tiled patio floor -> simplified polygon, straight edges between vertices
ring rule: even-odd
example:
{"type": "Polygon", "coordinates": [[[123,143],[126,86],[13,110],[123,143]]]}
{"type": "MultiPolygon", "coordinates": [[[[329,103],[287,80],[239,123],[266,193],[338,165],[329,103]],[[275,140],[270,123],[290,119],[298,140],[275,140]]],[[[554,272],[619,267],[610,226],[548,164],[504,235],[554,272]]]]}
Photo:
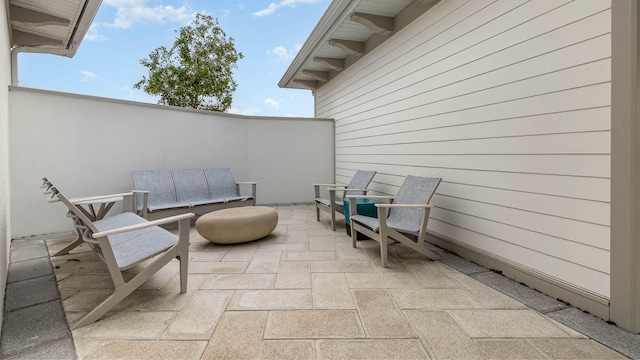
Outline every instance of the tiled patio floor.
{"type": "MultiPolygon", "coordinates": [[[[167,266],[98,322],[72,331],[78,359],[389,359],[616,359],[624,356],[547,316],[483,283],[501,281],[494,278],[500,276],[470,263],[470,270],[461,272],[449,266],[453,255],[442,251],[443,262],[433,262],[399,245],[390,246],[390,267],[380,267],[379,247],[375,241],[359,241],[357,249],[352,248],[350,238],[344,233],[344,224],[337,232],[330,231],[328,219],[316,222],[313,206],[278,206],[279,223],[272,235],[259,241],[238,245],[222,246],[209,243],[192,228],[191,239],[188,293],[179,295],[178,261],[167,266]]],[[[110,293],[111,283],[105,267],[85,245],[66,256],[51,258],[67,320],[72,323],[110,293]]],[[[574,309],[544,296],[541,306],[555,313],[574,309]]],[[[51,254],[69,242],[67,238],[47,241],[51,254]]]]}

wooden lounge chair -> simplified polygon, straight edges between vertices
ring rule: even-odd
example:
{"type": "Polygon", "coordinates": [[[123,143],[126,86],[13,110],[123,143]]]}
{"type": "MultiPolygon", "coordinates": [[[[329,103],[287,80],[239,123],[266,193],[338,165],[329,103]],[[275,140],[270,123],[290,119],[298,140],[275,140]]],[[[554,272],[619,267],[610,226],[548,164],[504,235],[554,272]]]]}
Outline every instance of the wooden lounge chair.
{"type": "Polygon", "coordinates": [[[190,213],[173,216],[168,218],[149,221],[131,212],[125,212],[98,220],[91,220],[82,205],[91,204],[95,206],[99,204],[112,204],[134,194],[130,193],[83,198],[70,200],[59,191],[56,186],[49,187],[50,195],[49,202],[62,201],[69,210],[68,215],[73,219],[75,228],[82,236],[82,240],[90,245],[107,267],[115,288],[112,294],[82,318],[72,325],[72,329],[78,328],[96,321],[146,281],[174,258],[180,259],[180,292],[185,293],[187,289],[189,234],[190,219],[195,215],[190,213]],[[132,278],[125,282],[122,272],[151,258],[155,258],[132,278]],[[158,225],[178,222],[178,232],[177,236],[158,225]]]}
{"type": "Polygon", "coordinates": [[[431,207],[428,203],[440,182],[441,178],[420,177],[408,175],[399,189],[395,197],[389,196],[376,196],[348,195],[351,224],[351,231],[353,247],[357,247],[357,232],[361,233],[380,243],[382,266],[387,268],[387,256],[388,238],[397,241],[428,257],[433,260],[440,260],[438,256],[424,247],[428,219],[431,207]],[[378,218],[357,214],[356,199],[362,197],[391,202],[376,204],[378,218]],[[407,235],[417,236],[417,240],[415,240],[407,235]]]}
{"type": "Polygon", "coordinates": [[[334,232],[336,229],[335,225],[336,215],[336,211],[344,215],[344,209],[343,198],[347,195],[365,195],[368,190],[367,188],[377,171],[357,170],[355,174],[347,186],[332,184],[313,184],[315,193],[315,202],[317,221],[320,221],[320,210],[330,213],[331,217],[331,227],[334,232]],[[329,193],[329,199],[323,198],[320,197],[320,187],[326,187],[329,193]]]}

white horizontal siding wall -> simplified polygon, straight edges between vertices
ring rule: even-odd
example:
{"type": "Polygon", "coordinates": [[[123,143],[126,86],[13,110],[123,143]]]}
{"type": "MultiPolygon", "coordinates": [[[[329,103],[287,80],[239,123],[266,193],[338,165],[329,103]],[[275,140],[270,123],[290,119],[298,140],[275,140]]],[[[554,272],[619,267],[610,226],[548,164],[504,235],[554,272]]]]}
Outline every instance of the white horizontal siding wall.
{"type": "Polygon", "coordinates": [[[336,120],[336,180],[345,184],[357,169],[378,170],[371,187],[381,193],[394,194],[406,174],[443,177],[443,181],[432,201],[436,208],[432,211],[429,230],[467,247],[518,266],[606,301],[609,296],[610,129],[611,4],[609,0],[444,0],[428,12],[316,91],[316,116],[336,120]]]}

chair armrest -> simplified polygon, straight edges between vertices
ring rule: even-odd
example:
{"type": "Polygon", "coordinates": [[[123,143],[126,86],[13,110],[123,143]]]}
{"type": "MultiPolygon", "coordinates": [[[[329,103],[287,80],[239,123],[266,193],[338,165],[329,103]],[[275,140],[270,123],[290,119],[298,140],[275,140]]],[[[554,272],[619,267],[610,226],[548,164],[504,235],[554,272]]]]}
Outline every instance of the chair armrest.
{"type": "Polygon", "coordinates": [[[347,195],[346,198],[355,198],[353,199],[362,198],[367,198],[377,200],[391,200],[395,198],[395,196],[375,195],[347,195]]]}
{"type": "Polygon", "coordinates": [[[133,195],[132,191],[127,193],[114,194],[108,195],[104,195],[85,197],[73,198],[68,201],[74,204],[95,204],[111,202],[115,202],[123,200],[126,196],[131,196],[133,195]]]}
{"type": "Polygon", "coordinates": [[[236,184],[249,184],[253,185],[254,184],[259,184],[256,182],[236,182],[236,184]]]}
{"type": "Polygon", "coordinates": [[[426,204],[394,204],[378,203],[380,204],[375,204],[376,207],[393,208],[432,208],[433,206],[434,205],[426,204]]]}
{"type": "Polygon", "coordinates": [[[123,233],[155,226],[178,221],[184,219],[190,218],[196,215],[193,213],[187,213],[151,221],[144,223],[127,226],[95,233],[91,235],[95,239],[115,234],[123,233]]]}
{"type": "Polygon", "coordinates": [[[139,194],[137,193],[143,194],[147,194],[150,192],[146,190],[132,190],[129,192],[131,192],[135,194],[139,194]]]}
{"type": "MultiPolygon", "coordinates": [[[[333,184],[318,184],[314,183],[313,185],[312,183],[312,186],[316,186],[321,187],[319,186],[326,187],[336,187],[341,186],[343,185],[333,184]]],[[[346,187],[345,185],[344,187],[346,187]]]]}

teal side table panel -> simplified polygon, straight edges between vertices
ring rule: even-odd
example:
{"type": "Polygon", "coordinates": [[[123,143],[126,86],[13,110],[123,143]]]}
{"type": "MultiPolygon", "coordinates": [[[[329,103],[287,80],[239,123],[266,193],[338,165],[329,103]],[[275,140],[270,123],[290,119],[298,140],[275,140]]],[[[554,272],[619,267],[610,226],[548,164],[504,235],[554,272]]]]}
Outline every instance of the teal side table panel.
{"type": "MultiPolygon", "coordinates": [[[[377,209],[375,205],[376,204],[381,202],[367,198],[357,198],[356,201],[357,213],[363,215],[377,218],[377,209]]],[[[350,218],[349,201],[345,198],[343,201],[346,226],[349,227],[350,225],[350,218]]]]}

